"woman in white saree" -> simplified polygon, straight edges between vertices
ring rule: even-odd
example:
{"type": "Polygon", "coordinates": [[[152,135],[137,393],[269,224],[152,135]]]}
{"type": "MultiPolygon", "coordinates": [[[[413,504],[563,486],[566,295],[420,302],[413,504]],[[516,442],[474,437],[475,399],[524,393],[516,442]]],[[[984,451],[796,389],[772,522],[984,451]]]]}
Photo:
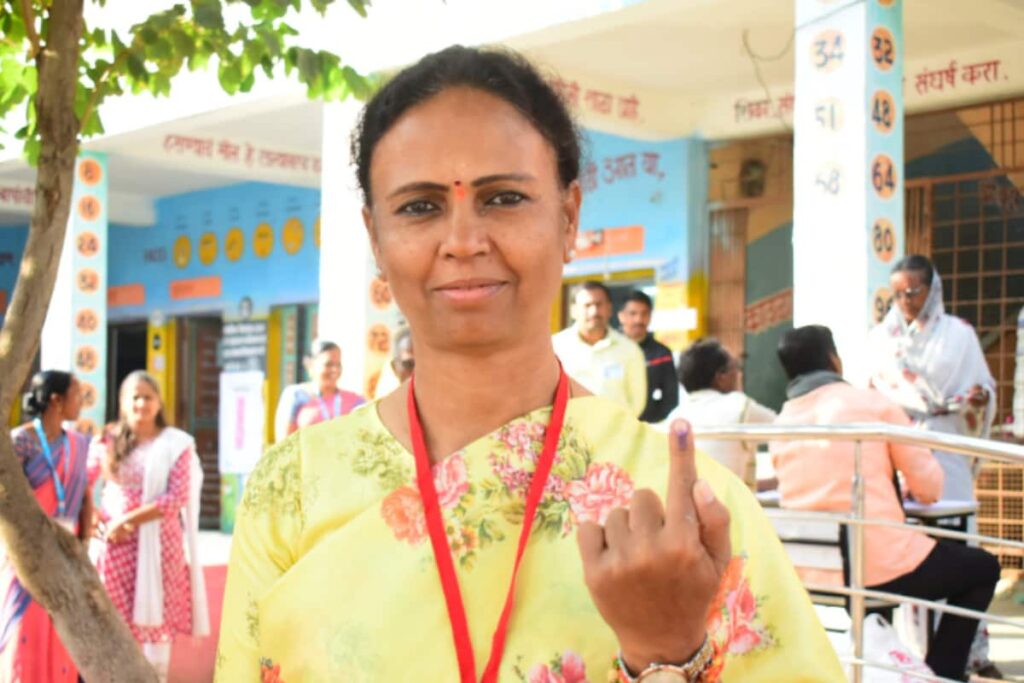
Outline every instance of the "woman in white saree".
{"type": "MultiPolygon", "coordinates": [[[[990,372],[977,335],[968,323],[944,312],[941,278],[927,258],[915,255],[900,260],[892,270],[891,287],[895,304],[882,322],[869,333],[869,357],[872,385],[900,405],[916,423],[934,431],[984,437],[989,435],[995,411],[995,382],[990,372]]],[[[942,499],[973,500],[976,463],[970,457],[939,451],[934,451],[946,475],[942,499]]]]}
{"type": "MultiPolygon", "coordinates": [[[[941,278],[928,258],[912,254],[900,260],[893,268],[890,280],[894,303],[883,321],[870,331],[868,341],[872,386],[903,407],[915,423],[933,431],[980,437],[989,437],[995,411],[995,384],[974,328],[962,319],[945,313],[941,278]]],[[[934,450],[934,455],[944,470],[943,500],[973,501],[978,462],[969,456],[934,450]]],[[[982,622],[972,648],[967,670],[1000,679],[998,670],[988,657],[987,625],[982,622]]],[[[916,609],[910,619],[919,638],[923,638],[923,621],[916,609]]],[[[977,533],[977,523],[972,516],[968,530],[977,533]]]]}

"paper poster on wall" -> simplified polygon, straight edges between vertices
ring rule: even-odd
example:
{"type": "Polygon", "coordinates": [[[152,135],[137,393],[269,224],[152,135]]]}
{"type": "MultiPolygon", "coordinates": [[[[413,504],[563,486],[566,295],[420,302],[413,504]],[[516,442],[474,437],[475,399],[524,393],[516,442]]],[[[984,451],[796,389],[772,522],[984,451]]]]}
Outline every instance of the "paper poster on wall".
{"type": "Polygon", "coordinates": [[[698,323],[697,309],[688,306],[687,285],[681,282],[659,283],[656,290],[655,305],[650,324],[650,328],[658,340],[674,351],[681,351],[686,347],[688,340],[688,332],[696,328],[698,323]]]}
{"type": "Polygon", "coordinates": [[[220,377],[219,420],[219,468],[222,473],[250,473],[262,455],[263,445],[265,407],[263,393],[264,373],[259,371],[222,373],[220,377]]]}

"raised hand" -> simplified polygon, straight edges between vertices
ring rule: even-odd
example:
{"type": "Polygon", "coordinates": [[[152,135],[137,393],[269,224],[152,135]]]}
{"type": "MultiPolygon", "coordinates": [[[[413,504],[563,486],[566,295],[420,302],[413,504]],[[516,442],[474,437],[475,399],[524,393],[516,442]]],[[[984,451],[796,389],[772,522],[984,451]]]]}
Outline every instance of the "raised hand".
{"type": "Polygon", "coordinates": [[[617,636],[624,661],[630,669],[638,673],[652,663],[684,663],[701,647],[706,634],[706,616],[731,555],[728,510],[715,496],[707,482],[697,479],[691,430],[686,420],[673,421],[669,437],[670,458],[666,506],[651,489],[636,490],[628,509],[617,508],[610,513],[603,527],[590,521],[579,525],[578,540],[586,583],[599,612],[617,636]]]}

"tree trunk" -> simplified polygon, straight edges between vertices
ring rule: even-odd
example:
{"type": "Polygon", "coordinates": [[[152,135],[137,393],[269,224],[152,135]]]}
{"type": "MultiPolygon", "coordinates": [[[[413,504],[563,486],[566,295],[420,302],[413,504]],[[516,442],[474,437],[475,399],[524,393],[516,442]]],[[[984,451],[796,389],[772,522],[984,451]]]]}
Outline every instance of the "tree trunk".
{"type": "MultiPolygon", "coordinates": [[[[0,425],[7,425],[12,406],[37,351],[43,323],[55,283],[70,210],[79,128],[74,112],[84,0],[53,0],[49,7],[43,46],[36,58],[38,74],[36,109],[41,141],[33,216],[17,282],[0,337],[0,425]]],[[[6,429],[0,428],[0,535],[20,582],[51,616],[58,633],[86,681],[93,683],[113,681],[156,681],[155,671],[148,665],[124,621],[118,616],[81,543],[44,514],[30,489],[6,429]]]]}

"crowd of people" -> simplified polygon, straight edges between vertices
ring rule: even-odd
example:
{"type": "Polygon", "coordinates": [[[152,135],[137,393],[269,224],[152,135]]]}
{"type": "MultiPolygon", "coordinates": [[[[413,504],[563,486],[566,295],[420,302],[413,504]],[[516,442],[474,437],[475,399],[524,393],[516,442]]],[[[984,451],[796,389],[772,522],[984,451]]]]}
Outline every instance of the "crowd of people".
{"type": "MultiPolygon", "coordinates": [[[[698,447],[738,476],[752,489],[777,487],[783,508],[833,512],[850,512],[853,447],[851,443],[796,440],[771,444],[770,455],[774,478],[757,479],[755,442],[701,440],[701,427],[751,424],[816,425],[887,423],[971,436],[988,436],[994,416],[995,386],[975,331],[966,322],[944,313],[941,278],[927,257],[912,254],[895,264],[891,276],[894,303],[884,320],[865,336],[870,360],[870,386],[856,387],[846,382],[830,329],[812,324],[786,332],[779,345],[778,358],[788,380],[786,399],[779,414],[743,393],[740,361],[715,338],[697,339],[680,355],[677,374],[671,353],[655,341],[648,329],[652,301],[640,291],[632,293],[618,315],[626,336],[610,328],[611,295],[603,283],[585,282],[574,298],[574,325],[554,336],[555,349],[568,373],[596,394],[614,401],[648,421],[665,425],[682,418],[694,426],[698,447]]],[[[988,607],[1001,571],[997,559],[985,550],[903,529],[872,527],[866,533],[865,578],[867,587],[914,597],[946,600],[952,605],[982,611],[988,607]]],[[[904,500],[974,502],[974,482],[979,466],[976,458],[890,443],[865,442],[863,453],[867,517],[905,523],[904,500]]],[[[968,670],[997,678],[999,671],[987,656],[987,630],[975,620],[944,615],[931,638],[925,663],[937,674],[959,680],[968,670]]],[[[919,629],[925,629],[923,610],[914,610],[919,629]]],[[[803,576],[821,583],[822,577],[809,570],[803,576]]],[[[827,579],[850,580],[848,575],[827,579]]],[[[972,516],[969,529],[977,530],[972,516]]]]}
{"type": "MultiPolygon", "coordinates": [[[[790,383],[779,414],[743,393],[741,359],[714,339],[697,340],[678,359],[651,334],[652,300],[635,290],[616,313],[606,284],[586,281],[574,294],[571,327],[550,336],[550,307],[575,244],[581,206],[579,137],[566,106],[532,65],[510,53],[454,47],[429,56],[393,77],[367,104],[353,143],[367,229],[377,264],[410,326],[396,340],[374,409],[359,409],[364,397],[341,389],[342,351],[335,342],[316,341],[305,361],[310,381],[284,389],[275,418],[276,441],[249,478],[236,521],[217,660],[217,680],[476,680],[478,656],[486,681],[509,680],[843,680],[842,670],[808,598],[750,489],[757,489],[756,444],[702,440],[702,426],[762,423],[827,425],[869,421],[985,436],[993,420],[995,388],[973,329],[943,311],[940,274],[920,255],[901,260],[891,272],[895,306],[867,339],[873,363],[870,388],[848,384],[830,330],[813,324],[786,332],[777,358],[790,383]]],[[[129,374],[119,390],[119,419],[91,442],[62,425],[78,417],[81,387],[71,374],[49,370],[34,376],[24,407],[32,421],[14,430],[14,447],[42,508],[93,549],[98,571],[116,608],[163,679],[175,635],[208,633],[207,601],[196,546],[201,469],[192,437],[166,423],[157,381],[142,371],[129,374]],[[104,482],[97,506],[89,491],[104,482]]],[[[877,589],[985,611],[1000,573],[997,561],[985,550],[900,528],[878,527],[866,532],[865,584],[877,589]]],[[[868,443],[862,453],[868,516],[902,523],[904,500],[972,499],[976,464],[962,456],[895,444],[868,443]]],[[[75,682],[78,674],[44,613],[4,564],[0,576],[7,588],[0,615],[0,679],[75,682]]],[[[852,444],[797,440],[773,444],[769,451],[783,508],[843,512],[851,509],[852,444]]],[[[973,619],[946,614],[939,622],[925,659],[935,673],[956,680],[985,665],[983,631],[973,619]]]]}

